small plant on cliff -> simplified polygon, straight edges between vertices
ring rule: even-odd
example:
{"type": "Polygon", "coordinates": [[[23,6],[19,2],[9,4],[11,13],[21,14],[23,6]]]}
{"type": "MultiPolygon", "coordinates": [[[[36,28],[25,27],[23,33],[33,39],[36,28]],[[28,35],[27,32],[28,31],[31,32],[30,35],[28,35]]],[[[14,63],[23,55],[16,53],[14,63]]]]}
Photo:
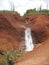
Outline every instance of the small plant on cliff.
{"type": "Polygon", "coordinates": [[[15,59],[21,56],[22,55],[15,52],[5,51],[2,53],[4,54],[1,60],[0,61],[0,65],[13,65],[15,59]]]}

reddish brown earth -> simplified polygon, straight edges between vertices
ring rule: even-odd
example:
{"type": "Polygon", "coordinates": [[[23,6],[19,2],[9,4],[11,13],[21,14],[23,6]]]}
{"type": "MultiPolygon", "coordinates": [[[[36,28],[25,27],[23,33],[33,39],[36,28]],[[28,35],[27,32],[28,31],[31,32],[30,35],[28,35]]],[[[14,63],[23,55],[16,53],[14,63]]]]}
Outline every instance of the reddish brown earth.
{"type": "Polygon", "coordinates": [[[25,26],[31,28],[32,32],[32,36],[34,41],[34,43],[40,43],[45,41],[49,36],[49,16],[47,15],[38,14],[34,15],[28,15],[24,17],[20,17],[18,14],[14,14],[5,12],[1,12],[3,13],[0,13],[0,50],[18,50],[16,51],[20,50],[24,50],[25,49],[24,38],[24,33],[25,29],[21,26],[25,26]],[[28,24],[26,24],[26,20],[27,22],[29,20],[28,24]]]}
{"type": "Polygon", "coordinates": [[[23,24],[22,21],[21,17],[16,14],[12,14],[4,12],[2,13],[0,13],[0,50],[18,50],[21,42],[23,41],[21,41],[23,38],[24,34],[23,30],[25,29],[21,28],[21,26],[19,25],[23,24]]]}
{"type": "Polygon", "coordinates": [[[37,14],[33,14],[35,15],[28,15],[25,17],[25,21],[26,19],[29,20],[28,25],[26,25],[32,29],[32,32],[33,38],[34,36],[37,43],[42,42],[46,39],[47,39],[48,36],[49,38],[49,16],[47,15],[38,14],[40,15],[37,14]]]}
{"type": "Polygon", "coordinates": [[[31,28],[32,30],[32,35],[35,42],[36,43],[40,43],[38,47],[38,44],[37,47],[31,52],[27,53],[20,57],[21,58],[16,59],[16,63],[15,61],[14,65],[49,65],[49,16],[48,15],[44,15],[38,14],[40,15],[27,15],[25,18],[25,20],[28,20],[29,18],[29,21],[27,25],[26,26],[31,28]]]}
{"type": "Polygon", "coordinates": [[[43,44],[33,50],[32,52],[29,52],[25,54],[21,57],[16,60],[14,65],[49,65],[49,38],[48,40],[44,40],[46,41],[41,43],[43,44]]]}

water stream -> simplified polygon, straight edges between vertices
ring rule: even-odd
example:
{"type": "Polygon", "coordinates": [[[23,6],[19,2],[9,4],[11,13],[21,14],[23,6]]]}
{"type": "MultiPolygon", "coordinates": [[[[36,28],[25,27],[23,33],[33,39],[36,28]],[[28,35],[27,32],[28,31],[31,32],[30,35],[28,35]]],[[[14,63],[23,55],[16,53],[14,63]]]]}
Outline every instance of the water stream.
{"type": "Polygon", "coordinates": [[[26,47],[25,51],[32,51],[34,47],[34,46],[31,34],[31,29],[29,28],[25,28],[25,43],[26,47]]]}

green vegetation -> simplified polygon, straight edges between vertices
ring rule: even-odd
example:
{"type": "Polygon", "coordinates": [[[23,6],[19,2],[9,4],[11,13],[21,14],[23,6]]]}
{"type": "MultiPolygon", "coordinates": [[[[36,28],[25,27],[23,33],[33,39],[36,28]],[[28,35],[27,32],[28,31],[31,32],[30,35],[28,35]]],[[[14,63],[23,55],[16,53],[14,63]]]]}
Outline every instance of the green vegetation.
{"type": "Polygon", "coordinates": [[[39,13],[44,14],[45,14],[49,15],[49,10],[44,9],[39,13]]]}
{"type": "Polygon", "coordinates": [[[16,14],[20,15],[17,11],[13,11],[5,10],[1,10],[0,12],[11,13],[12,14],[16,14]]]}
{"type": "Polygon", "coordinates": [[[10,65],[10,63],[13,65],[14,61],[15,60],[22,55],[19,53],[14,52],[12,51],[13,52],[8,51],[4,51],[3,54],[4,54],[2,58],[0,60],[0,65],[10,65]]]}
{"type": "Polygon", "coordinates": [[[31,14],[35,14],[39,12],[35,10],[37,9],[35,8],[33,9],[31,9],[27,10],[25,14],[23,15],[31,14]]]}
{"type": "MultiPolygon", "coordinates": [[[[28,9],[25,13],[24,16],[28,14],[45,14],[49,15],[49,10],[45,9],[41,9],[41,6],[40,8],[37,12],[36,8],[32,9],[28,9]]],[[[12,11],[4,10],[2,11],[0,11],[1,12],[5,12],[13,14],[18,14],[20,17],[20,14],[16,11],[14,11],[10,10],[12,11]]]]}
{"type": "Polygon", "coordinates": [[[49,10],[44,9],[42,10],[41,11],[41,7],[39,11],[36,10],[36,8],[33,9],[31,9],[27,10],[25,14],[23,15],[32,14],[45,14],[49,15],[49,10]]]}
{"type": "Polygon", "coordinates": [[[28,9],[24,15],[31,14],[36,14],[37,13],[36,9],[29,9],[29,11],[28,9]]]}

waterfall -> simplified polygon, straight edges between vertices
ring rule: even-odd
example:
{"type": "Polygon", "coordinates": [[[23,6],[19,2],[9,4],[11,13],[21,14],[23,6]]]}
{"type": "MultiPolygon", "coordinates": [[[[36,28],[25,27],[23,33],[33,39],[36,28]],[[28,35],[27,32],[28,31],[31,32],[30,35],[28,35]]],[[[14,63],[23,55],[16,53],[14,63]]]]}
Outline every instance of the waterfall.
{"type": "Polygon", "coordinates": [[[31,29],[30,28],[26,28],[25,31],[25,40],[26,50],[24,51],[32,51],[34,47],[34,46],[31,34],[31,29]]]}

